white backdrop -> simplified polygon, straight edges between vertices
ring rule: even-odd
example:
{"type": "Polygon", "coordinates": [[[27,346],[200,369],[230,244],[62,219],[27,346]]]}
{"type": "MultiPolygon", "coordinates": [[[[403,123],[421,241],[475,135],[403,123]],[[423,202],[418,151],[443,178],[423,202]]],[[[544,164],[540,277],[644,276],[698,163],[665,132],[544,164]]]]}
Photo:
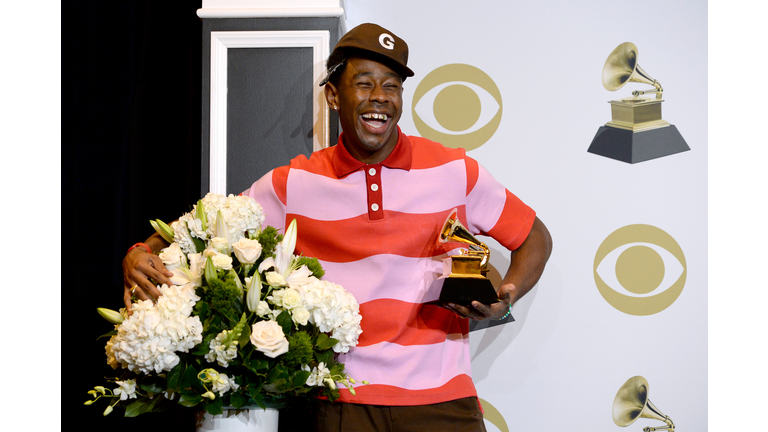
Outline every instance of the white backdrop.
{"type": "MultiPolygon", "coordinates": [[[[460,63],[480,68],[497,84],[503,103],[501,124],[487,143],[469,153],[520,198],[533,207],[552,233],[555,249],[540,283],[512,310],[517,322],[472,333],[473,374],[481,398],[498,409],[510,430],[621,430],[611,419],[611,405],[618,388],[631,376],[640,375],[649,380],[649,397],[660,410],[671,417],[680,431],[707,430],[707,119],[707,2],[650,0],[645,2],[544,0],[537,2],[503,1],[345,1],[347,30],[363,22],[376,22],[409,42],[409,65],[417,74],[405,82],[405,108],[400,124],[405,134],[420,135],[410,112],[415,88],[428,73],[445,64],[460,63]],[[615,230],[633,224],[649,224],[666,232],[679,244],[685,256],[686,280],[681,294],[666,310],[646,316],[629,315],[614,308],[599,294],[592,271],[597,247],[615,230]],[[664,86],[663,118],[676,126],[692,150],[632,165],[586,152],[596,131],[611,118],[609,100],[629,96],[634,89],[648,89],[647,85],[631,84],[611,93],[601,85],[601,70],[610,51],[627,40],[638,46],[640,66],[664,86]]],[[[508,253],[490,240],[493,266],[506,270],[508,253]]],[[[663,425],[657,421],[641,419],[627,429],[663,425]]],[[[504,429],[504,425],[487,423],[489,431],[504,429]]]]}

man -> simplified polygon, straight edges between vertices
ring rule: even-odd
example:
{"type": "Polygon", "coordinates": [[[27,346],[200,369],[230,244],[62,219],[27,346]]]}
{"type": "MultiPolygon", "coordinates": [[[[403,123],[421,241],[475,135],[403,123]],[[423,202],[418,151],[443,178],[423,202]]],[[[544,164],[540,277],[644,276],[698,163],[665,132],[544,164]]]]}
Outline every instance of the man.
{"type": "MultiPolygon", "coordinates": [[[[478,320],[504,318],[514,302],[530,290],[539,279],[552,248],[549,232],[533,211],[494,179],[461,149],[449,149],[422,138],[403,135],[397,124],[402,112],[402,83],[414,73],[407,67],[408,46],[390,31],[373,24],[363,24],[351,30],[339,41],[328,61],[328,75],[323,82],[327,104],[338,113],[343,132],[336,146],[315,153],[308,159],[302,155],[265,175],[243,194],[253,197],[264,209],[268,224],[282,229],[291,219],[297,219],[300,233],[296,247],[297,253],[318,258],[326,271],[325,279],[338,283],[354,294],[360,304],[363,331],[358,346],[340,357],[351,377],[371,383],[357,388],[354,396],[344,388],[339,403],[320,403],[315,416],[315,429],[323,431],[412,430],[485,431],[470,370],[468,318],[478,320]],[[511,251],[511,264],[497,292],[501,301],[490,306],[475,302],[469,307],[448,304],[447,309],[436,305],[443,257],[453,250],[437,243],[438,233],[448,215],[456,208],[463,225],[474,233],[492,236],[511,251]]],[[[131,248],[124,261],[126,306],[130,305],[131,287],[138,286],[133,294],[142,299],[159,295],[148,277],[163,283],[169,275],[153,252],[159,252],[166,244],[155,234],[143,246],[131,248]]]]}

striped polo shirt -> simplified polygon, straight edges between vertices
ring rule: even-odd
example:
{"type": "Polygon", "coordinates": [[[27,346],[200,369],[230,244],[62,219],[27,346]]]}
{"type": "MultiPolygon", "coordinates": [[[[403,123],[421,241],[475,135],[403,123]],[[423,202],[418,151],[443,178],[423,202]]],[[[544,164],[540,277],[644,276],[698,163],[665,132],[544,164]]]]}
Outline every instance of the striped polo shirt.
{"type": "Polygon", "coordinates": [[[440,284],[435,282],[442,274],[442,259],[462,249],[458,243],[439,245],[436,238],[451,210],[458,209],[459,220],[472,234],[490,236],[512,251],[519,247],[528,235],[535,218],[535,212],[499,183],[462,149],[449,149],[427,139],[404,135],[398,128],[399,140],[390,157],[378,164],[365,164],[353,158],[343,146],[343,133],[336,146],[313,153],[308,160],[303,154],[289,164],[269,172],[242,194],[253,198],[263,207],[268,225],[283,229],[294,217],[298,223],[298,236],[295,253],[318,258],[326,272],[325,279],[341,285],[355,296],[360,305],[362,333],[357,346],[339,357],[351,377],[371,384],[355,386],[356,396],[342,388],[341,402],[397,406],[433,404],[477,395],[471,379],[468,321],[434,304],[440,293],[440,284]]]}

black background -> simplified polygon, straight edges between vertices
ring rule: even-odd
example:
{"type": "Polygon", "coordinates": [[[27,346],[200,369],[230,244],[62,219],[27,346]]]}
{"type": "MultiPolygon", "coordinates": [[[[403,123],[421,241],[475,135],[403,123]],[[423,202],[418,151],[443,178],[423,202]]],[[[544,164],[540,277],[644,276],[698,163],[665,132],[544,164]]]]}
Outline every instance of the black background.
{"type": "MultiPolygon", "coordinates": [[[[62,5],[62,179],[61,366],[61,404],[62,426],[74,426],[81,430],[138,431],[142,430],[195,431],[194,414],[184,408],[126,419],[118,409],[104,418],[104,399],[91,406],[83,405],[94,386],[107,384],[105,378],[117,376],[107,364],[104,349],[107,339],[96,339],[113,328],[97,314],[96,307],[122,308],[122,276],[121,263],[127,248],[153,234],[149,219],[175,220],[200,198],[203,25],[196,12],[201,6],[200,0],[171,2],[115,0],[70,2],[62,5]]],[[[280,416],[280,431],[308,430],[307,406],[291,406],[280,416]]]]}
{"type": "Polygon", "coordinates": [[[147,238],[153,231],[148,221],[157,218],[168,221],[174,220],[199,198],[200,191],[202,24],[196,13],[201,1],[139,1],[111,0],[66,2],[62,6],[62,307],[61,398],[62,426],[86,430],[134,431],[141,430],[194,430],[193,417],[188,413],[147,414],[127,420],[117,411],[103,418],[104,402],[84,407],[88,390],[106,383],[104,377],[115,375],[106,363],[104,348],[106,340],[96,338],[112,329],[96,312],[97,307],[119,308],[122,304],[122,284],[121,261],[128,247],[147,238]]]}

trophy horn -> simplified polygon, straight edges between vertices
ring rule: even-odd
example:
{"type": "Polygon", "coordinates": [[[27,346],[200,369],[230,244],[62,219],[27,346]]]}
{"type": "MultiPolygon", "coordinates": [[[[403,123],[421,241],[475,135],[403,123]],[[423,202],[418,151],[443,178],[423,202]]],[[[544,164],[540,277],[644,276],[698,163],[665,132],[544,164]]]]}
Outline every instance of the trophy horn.
{"type": "Polygon", "coordinates": [[[663,90],[659,82],[651,77],[642,69],[638,63],[638,49],[632,42],[624,42],[614,49],[608,57],[604,65],[602,75],[602,82],[604,87],[610,91],[615,91],[621,88],[628,82],[633,82],[653,85],[655,90],[633,91],[633,96],[637,99],[641,94],[650,93],[656,93],[656,99],[662,99],[663,90]]]}
{"type": "Polygon", "coordinates": [[[635,376],[626,381],[619,390],[615,397],[612,408],[612,414],[614,423],[621,427],[626,427],[633,423],[639,418],[646,418],[658,420],[665,422],[667,426],[655,427],[645,427],[643,432],[650,432],[658,430],[666,430],[674,432],[675,428],[674,424],[670,418],[659,411],[651,402],[648,398],[648,383],[646,379],[641,376],[635,376]]]}
{"type": "Polygon", "coordinates": [[[459,242],[468,245],[470,255],[482,255],[483,258],[480,264],[483,268],[487,265],[490,254],[490,250],[485,244],[474,237],[461,223],[457,214],[457,210],[453,210],[446,220],[440,233],[439,239],[439,243],[454,242],[459,242]]]}

